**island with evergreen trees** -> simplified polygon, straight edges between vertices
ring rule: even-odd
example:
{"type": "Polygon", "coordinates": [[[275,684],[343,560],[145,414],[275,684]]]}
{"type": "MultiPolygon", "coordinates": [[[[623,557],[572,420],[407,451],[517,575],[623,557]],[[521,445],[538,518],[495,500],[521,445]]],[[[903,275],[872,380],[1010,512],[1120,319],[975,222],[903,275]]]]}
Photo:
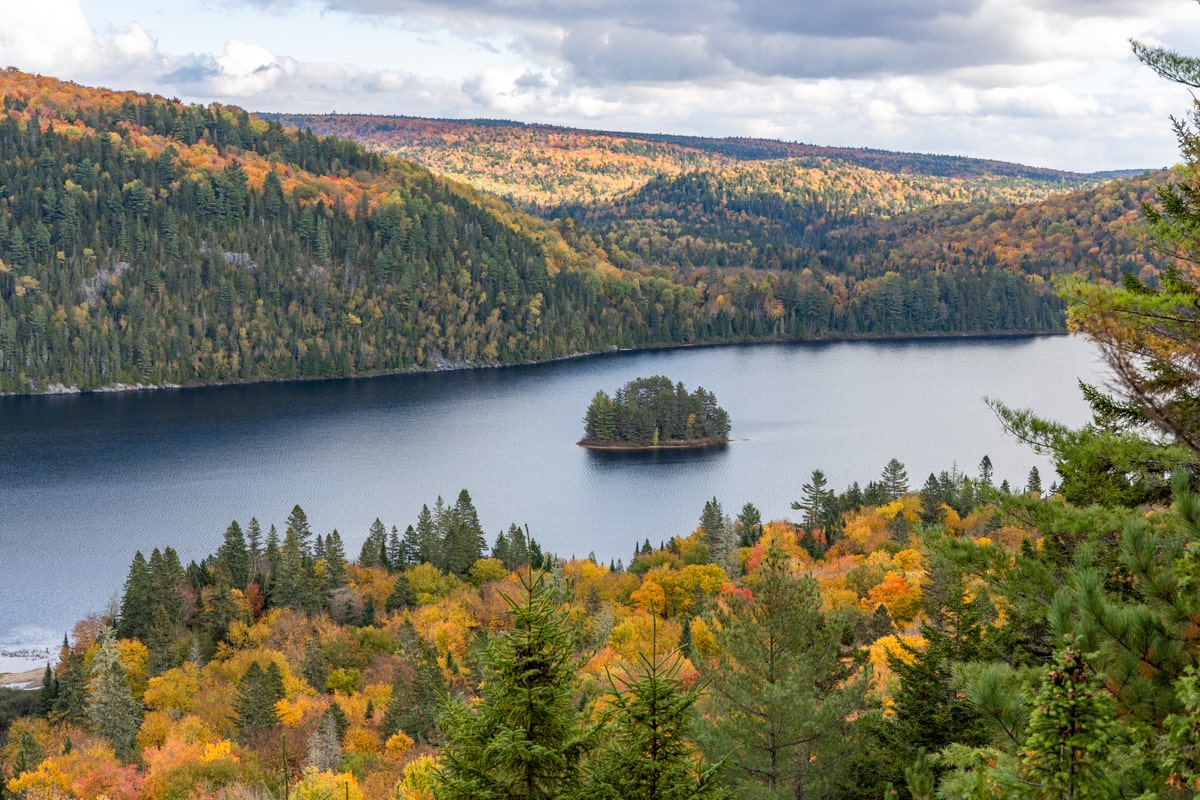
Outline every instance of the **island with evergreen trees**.
{"type": "Polygon", "coordinates": [[[623,386],[611,397],[601,389],[593,398],[585,415],[585,435],[579,444],[590,449],[638,450],[660,448],[700,448],[724,445],[729,442],[730,422],[728,413],[718,405],[714,395],[700,386],[690,394],[681,382],[673,384],[665,375],[634,379],[623,386]]]}

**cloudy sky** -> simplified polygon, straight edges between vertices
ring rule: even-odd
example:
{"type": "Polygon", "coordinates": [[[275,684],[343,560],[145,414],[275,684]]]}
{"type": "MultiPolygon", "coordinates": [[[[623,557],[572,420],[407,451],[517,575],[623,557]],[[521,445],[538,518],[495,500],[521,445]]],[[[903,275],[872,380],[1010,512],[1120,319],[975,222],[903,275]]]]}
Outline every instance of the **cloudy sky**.
{"type": "Polygon", "coordinates": [[[227,102],[262,111],[383,113],[460,118],[499,118],[593,128],[712,135],[759,136],[814,143],[968,155],[1080,170],[1163,166],[1178,159],[1168,116],[1188,113],[1189,91],[1158,79],[1129,55],[1130,37],[1200,55],[1200,5],[1191,0],[444,0],[196,0],[190,3],[120,0],[0,0],[0,64],[95,85],[155,92],[190,102],[227,102]]]}

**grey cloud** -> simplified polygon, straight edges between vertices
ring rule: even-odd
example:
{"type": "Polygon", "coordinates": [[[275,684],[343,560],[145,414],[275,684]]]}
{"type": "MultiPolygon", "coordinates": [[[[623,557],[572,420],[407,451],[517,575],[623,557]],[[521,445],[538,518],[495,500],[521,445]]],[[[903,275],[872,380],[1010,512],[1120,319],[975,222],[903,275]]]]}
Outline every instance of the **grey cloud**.
{"type": "Polygon", "coordinates": [[[690,81],[711,77],[728,69],[721,59],[708,52],[701,37],[677,37],[621,26],[606,28],[596,25],[587,25],[571,31],[562,44],[562,55],[578,74],[593,83],[660,82],[690,81]]]}
{"type": "Polygon", "coordinates": [[[164,74],[161,79],[166,84],[183,88],[193,88],[201,86],[219,75],[220,70],[213,58],[206,58],[190,57],[170,71],[164,74]]]}
{"type": "MultiPolygon", "coordinates": [[[[1021,13],[1007,14],[1001,24],[980,14],[985,0],[323,0],[326,12],[435,24],[472,33],[501,31],[516,38],[514,48],[538,60],[538,68],[555,69],[565,63],[576,83],[604,85],[616,82],[665,83],[758,76],[837,78],[931,73],[952,69],[1038,63],[1049,55],[1025,50],[1021,13]],[[548,29],[559,35],[547,38],[548,29]]],[[[1014,12],[1032,9],[1082,18],[1144,15],[1169,0],[1009,0],[1014,12]]],[[[240,0],[260,7],[275,8],[295,0],[240,0]]]]}
{"type": "Polygon", "coordinates": [[[529,90],[543,89],[548,87],[548,81],[542,73],[526,72],[515,80],[514,84],[518,89],[529,90]]]}

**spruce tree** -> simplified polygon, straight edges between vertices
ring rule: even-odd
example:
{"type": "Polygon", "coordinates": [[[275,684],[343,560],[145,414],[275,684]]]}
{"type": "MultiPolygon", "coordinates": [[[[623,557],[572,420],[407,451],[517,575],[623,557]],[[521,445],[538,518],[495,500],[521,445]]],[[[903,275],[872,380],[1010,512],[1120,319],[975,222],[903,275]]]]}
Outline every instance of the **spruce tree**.
{"type": "Polygon", "coordinates": [[[325,558],[327,569],[327,576],[326,581],[328,588],[335,589],[347,585],[348,580],[347,571],[347,559],[343,541],[336,527],[328,536],[325,543],[325,558]]]}
{"type": "Polygon", "coordinates": [[[477,704],[455,699],[447,705],[441,721],[446,740],[434,793],[441,800],[505,800],[518,797],[532,800],[578,798],[581,785],[581,759],[592,747],[593,731],[581,718],[575,706],[576,663],[566,613],[544,574],[521,577],[521,598],[509,600],[513,629],[489,642],[483,661],[483,679],[477,704]]]}
{"type": "Polygon", "coordinates": [[[884,502],[890,502],[908,493],[908,476],[904,465],[893,457],[885,466],[881,476],[880,483],[884,496],[884,502]]]}
{"type": "Polygon", "coordinates": [[[231,720],[237,725],[239,738],[243,743],[256,733],[276,726],[279,722],[276,705],[285,695],[281,673],[277,664],[272,660],[265,670],[257,661],[252,661],[239,683],[233,704],[234,716],[231,720]]]}
{"type": "Polygon", "coordinates": [[[416,597],[407,576],[401,571],[395,578],[392,591],[386,601],[385,610],[390,614],[416,606],[416,597]]]}
{"type": "Polygon", "coordinates": [[[717,783],[717,767],[706,766],[692,745],[693,707],[700,695],[699,685],[686,690],[679,676],[682,660],[677,652],[660,658],[656,653],[656,629],[649,655],[640,652],[637,670],[620,688],[610,677],[612,720],[602,735],[603,741],[587,768],[580,800],[705,800],[725,797],[730,794],[717,783]]]}
{"type": "Polygon", "coordinates": [[[137,732],[142,720],[142,707],[132,696],[127,674],[117,657],[115,637],[110,627],[104,627],[98,639],[98,650],[93,660],[92,675],[88,689],[88,714],[96,731],[112,745],[119,758],[128,759],[133,751],[137,732]]]}
{"type": "Polygon", "coordinates": [[[1030,715],[1024,747],[1022,777],[1026,785],[1031,786],[1030,797],[1058,800],[1085,800],[1112,796],[1109,776],[1116,772],[1109,758],[1114,742],[1114,703],[1098,678],[1091,673],[1083,655],[1074,641],[1066,641],[1056,653],[1053,662],[1045,672],[1030,715]]]}
{"type": "Polygon", "coordinates": [[[41,686],[34,709],[35,714],[40,717],[48,717],[53,710],[57,699],[58,691],[58,682],[48,662],[43,675],[41,686]]]}
{"type": "Polygon", "coordinates": [[[837,781],[838,758],[826,758],[827,748],[836,747],[845,733],[844,726],[863,706],[864,680],[853,676],[841,657],[841,629],[827,621],[815,578],[797,574],[785,553],[774,543],[767,551],[761,568],[746,578],[751,593],[734,592],[723,598],[711,624],[720,656],[702,665],[702,675],[709,684],[701,708],[704,725],[698,730],[704,751],[711,759],[726,759],[725,779],[735,787],[766,797],[792,797],[812,792],[809,781],[837,781]]]}
{"type": "Polygon", "coordinates": [[[119,614],[116,622],[118,635],[122,638],[142,638],[151,616],[154,590],[151,574],[144,556],[140,550],[135,553],[125,582],[119,614]]]}
{"type": "Polygon", "coordinates": [[[711,500],[707,501],[701,515],[700,524],[704,542],[708,546],[710,562],[718,566],[728,574],[733,571],[733,551],[734,545],[732,525],[715,496],[711,500]]]}
{"type": "Polygon", "coordinates": [[[228,527],[225,533],[223,542],[216,553],[218,562],[228,569],[233,588],[244,589],[251,579],[251,555],[246,543],[243,531],[235,519],[228,527]]]}
{"type": "Polygon", "coordinates": [[[298,503],[289,514],[285,536],[289,533],[294,534],[299,546],[301,554],[307,559],[311,554],[311,543],[312,531],[307,516],[298,503]]]}

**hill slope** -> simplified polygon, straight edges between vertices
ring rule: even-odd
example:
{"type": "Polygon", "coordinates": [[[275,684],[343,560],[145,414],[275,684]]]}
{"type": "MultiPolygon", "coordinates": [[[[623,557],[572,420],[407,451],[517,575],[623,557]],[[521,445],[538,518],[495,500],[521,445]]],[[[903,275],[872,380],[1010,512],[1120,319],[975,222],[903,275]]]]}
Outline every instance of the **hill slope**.
{"type": "MultiPolygon", "coordinates": [[[[726,151],[759,146],[739,141],[684,147],[663,137],[625,143],[630,172],[590,202],[545,209],[540,219],[462,183],[345,140],[289,130],[232,106],[187,106],[158,97],[87,88],[9,69],[0,78],[0,392],[48,391],[58,384],[88,389],[124,383],[185,384],[342,376],[542,360],[620,347],[837,336],[955,334],[1062,330],[1061,306],[1045,284],[1041,262],[1007,262],[965,247],[956,262],[945,262],[939,237],[947,200],[1027,199],[1083,179],[1058,173],[962,178],[879,171],[818,156],[734,160],[726,151]],[[656,161],[708,165],[661,171],[656,161]]],[[[566,169],[551,174],[554,184],[590,186],[590,180],[566,169]]],[[[973,162],[933,157],[941,171],[976,169],[973,162]]],[[[447,157],[468,157],[473,148],[446,148],[447,157]]],[[[1136,192],[1119,209],[1127,217],[1136,192]]],[[[544,159],[532,149],[526,162],[544,159]]]]}

